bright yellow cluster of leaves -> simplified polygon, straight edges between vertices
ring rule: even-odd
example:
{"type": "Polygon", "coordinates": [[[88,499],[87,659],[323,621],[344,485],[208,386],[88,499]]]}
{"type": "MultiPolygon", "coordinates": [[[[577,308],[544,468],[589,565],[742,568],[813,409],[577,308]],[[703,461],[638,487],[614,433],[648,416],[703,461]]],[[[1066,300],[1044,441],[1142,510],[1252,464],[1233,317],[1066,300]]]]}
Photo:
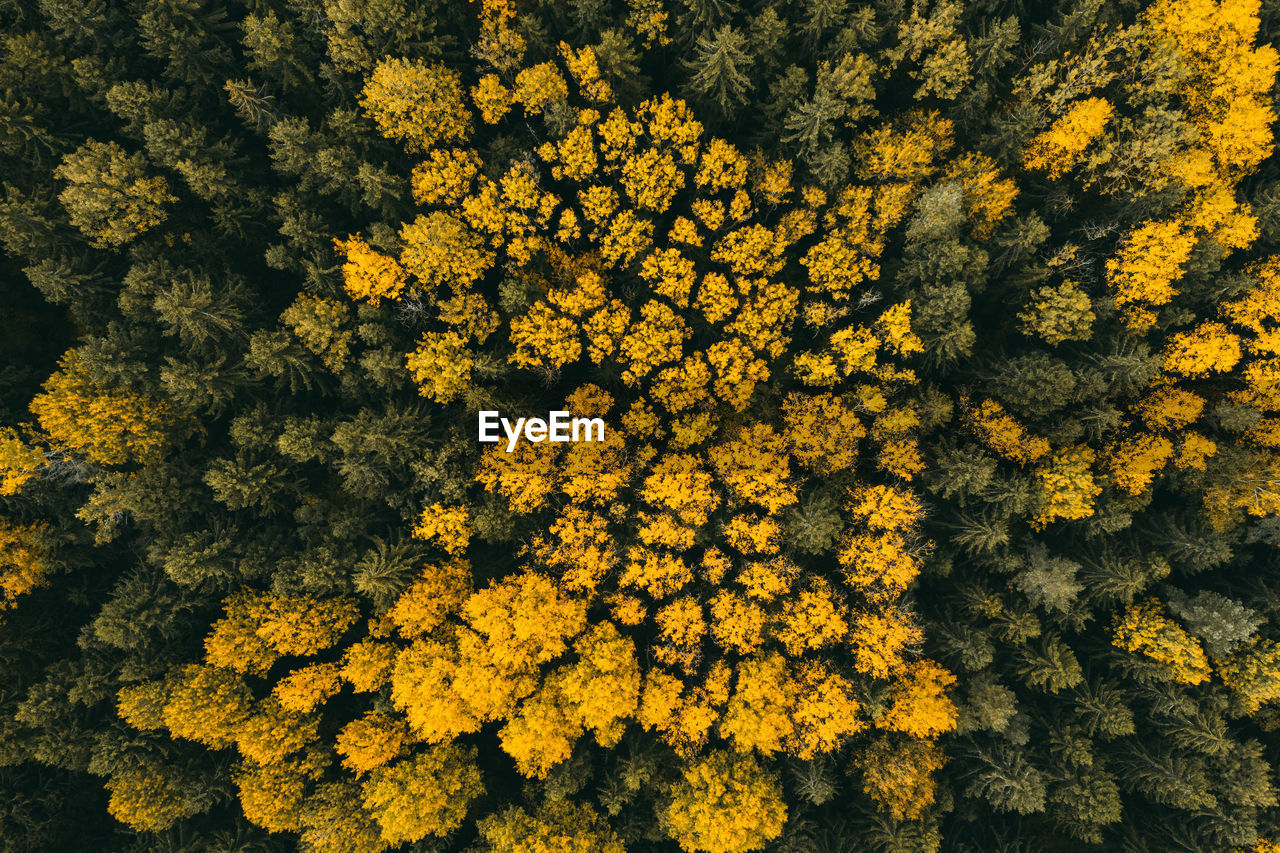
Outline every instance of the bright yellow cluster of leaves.
{"type": "Polygon", "coordinates": [[[1129,606],[1118,620],[1113,633],[1113,644],[1129,652],[1139,653],[1167,667],[1173,680],[1186,684],[1197,684],[1206,680],[1210,674],[1208,659],[1198,641],[1163,613],[1163,605],[1157,599],[1149,599],[1129,606]]]}
{"type": "Polygon", "coordinates": [[[1224,427],[1240,436],[1232,448],[1247,461],[1242,469],[1228,469],[1226,476],[1211,477],[1205,496],[1205,509],[1211,524],[1222,529],[1242,514],[1262,516],[1280,511],[1280,494],[1274,485],[1280,470],[1280,369],[1276,357],[1280,352],[1280,336],[1276,322],[1280,317],[1280,264],[1272,257],[1249,268],[1250,287],[1240,296],[1220,305],[1220,319],[1204,319],[1190,329],[1170,333],[1161,352],[1163,372],[1131,407],[1131,430],[1105,448],[1102,458],[1107,475],[1123,490],[1138,496],[1153,486],[1156,476],[1170,464],[1180,471],[1207,471],[1220,456],[1219,442],[1209,438],[1201,420],[1214,410],[1209,401],[1220,401],[1249,413],[1242,422],[1224,421],[1224,427]]]}
{"type": "Polygon", "coordinates": [[[36,478],[46,462],[46,457],[40,449],[29,445],[21,439],[15,430],[7,428],[0,428],[0,496],[11,496],[17,494],[26,483],[36,478]]]}
{"type": "Polygon", "coordinates": [[[986,400],[971,406],[967,400],[962,400],[962,408],[970,427],[984,444],[1000,456],[1022,465],[1036,462],[1051,451],[1049,441],[1030,433],[996,401],[986,400]]]}
{"type": "Polygon", "coordinates": [[[1028,147],[1024,159],[1024,165],[1030,170],[1041,170],[1046,172],[1050,178],[1057,178],[1065,174],[1102,134],[1115,108],[1103,98],[1092,97],[1075,102],[1043,133],[1034,138],[1028,147]]]}
{"type": "Polygon", "coordinates": [[[587,806],[568,799],[550,800],[533,816],[520,807],[510,807],[503,811],[486,817],[477,822],[479,833],[485,844],[484,853],[504,853],[509,850],[518,853],[625,853],[625,847],[605,821],[587,806]]]}
{"type": "Polygon", "coordinates": [[[428,836],[444,836],[461,825],[471,802],[484,792],[479,769],[475,766],[476,750],[450,744],[431,748],[391,764],[374,768],[362,785],[362,797],[365,807],[378,823],[382,840],[392,845],[418,841],[428,836]]]}
{"type": "MultiPolygon", "coordinates": [[[[851,294],[878,275],[876,257],[950,140],[950,125],[932,113],[880,131],[866,149],[868,184],[831,192],[793,185],[790,164],[760,162],[722,139],[708,139],[684,103],[662,94],[629,111],[610,106],[592,53],[561,50],[568,74],[548,63],[480,82],[469,94],[483,122],[499,122],[515,104],[534,114],[579,92],[587,102],[563,136],[536,151],[552,182],[518,164],[496,179],[483,171],[477,152],[443,145],[428,148],[414,174],[415,197],[430,209],[402,230],[405,289],[437,305],[444,330],[427,333],[408,364],[423,393],[445,403],[468,391],[477,357],[469,347],[498,328],[476,285],[496,265],[522,269],[533,295],[509,320],[510,364],[553,374],[582,362],[615,366],[633,398],[628,407],[591,385],[568,396],[572,413],[604,417],[610,429],[601,443],[500,445],[484,453],[476,479],[520,514],[559,507],[524,552],[530,569],[477,592],[441,582],[434,568],[404,592],[388,613],[410,645],[395,656],[392,695],[417,738],[444,743],[489,721],[502,722],[501,741],[525,774],[543,776],[588,731],[606,745],[633,719],[689,753],[718,735],[747,750],[811,755],[831,750],[867,725],[850,681],[810,654],[839,647],[855,623],[858,671],[890,682],[912,669],[920,631],[905,611],[887,610],[919,572],[919,503],[905,487],[859,490],[847,510],[872,532],[844,544],[847,588],[801,577],[800,567],[778,554],[783,514],[798,503],[802,478],[854,469],[861,439],[875,437],[881,469],[908,478],[923,464],[911,434],[919,418],[892,403],[916,376],[896,362],[924,349],[911,327],[911,303],[891,305],[866,327],[843,321],[851,294]],[[796,370],[821,392],[788,399],[783,430],[758,421],[727,423],[724,413],[744,410],[785,352],[801,305],[822,326],[833,326],[825,349],[797,361],[796,370]],[[629,630],[652,620],[658,632],[654,665],[643,671],[629,630]],[[810,282],[800,289],[779,278],[797,242],[817,236],[802,258],[810,282]],[[632,269],[648,289],[633,297],[610,292],[613,270],[632,269]],[[598,596],[607,597],[615,620],[586,629],[585,607],[598,596]],[[857,371],[870,381],[842,397],[831,388],[857,371]],[[910,165],[887,159],[918,137],[919,157],[910,165]],[[630,513],[613,503],[625,488],[635,488],[641,505],[630,513]],[[703,577],[720,589],[708,599],[688,593],[703,577]],[[690,348],[694,326],[714,328],[702,349],[690,348]],[[765,205],[776,209],[768,226],[756,214],[765,205]],[[577,190],[553,193],[552,180],[577,190]],[[558,662],[572,648],[576,662],[558,662]]],[[[951,169],[978,221],[993,224],[1009,212],[1014,191],[986,159],[970,157],[951,169]]],[[[468,523],[461,511],[437,505],[425,510],[414,534],[457,556],[467,547],[468,523]]],[[[923,702],[904,698],[888,725],[930,739],[947,727],[923,702]]],[[[401,139],[403,121],[387,121],[387,135],[401,139]]]]}
{"type": "Polygon", "coordinates": [[[174,417],[168,405],[136,394],[102,387],[94,383],[73,349],[62,357],[59,370],[46,381],[42,392],[33,399],[30,408],[53,446],[81,454],[92,462],[104,465],[121,465],[155,459],[165,449],[174,417]]]}
{"type": "Polygon", "coordinates": [[[215,623],[205,642],[206,659],[210,664],[240,673],[264,674],[280,656],[295,655],[308,656],[331,647],[358,618],[359,610],[353,598],[320,598],[304,595],[279,595],[245,592],[232,595],[224,603],[225,615],[215,623]]]}
{"type": "Polygon", "coordinates": [[[419,60],[388,58],[378,63],[366,83],[359,101],[385,136],[398,140],[409,150],[425,150],[440,142],[451,142],[465,137],[470,131],[469,113],[464,107],[464,93],[457,73],[441,65],[429,66],[419,60]]]}
{"type": "Polygon", "coordinates": [[[449,554],[456,555],[465,551],[471,538],[470,513],[465,506],[452,506],[448,507],[435,503],[423,510],[418,522],[413,529],[413,537],[435,543],[449,554]]]}
{"type": "Polygon", "coordinates": [[[1236,185],[1262,162],[1271,150],[1275,117],[1270,93],[1280,62],[1280,56],[1272,45],[1256,46],[1260,5],[1258,0],[1195,0],[1188,2],[1161,0],[1144,11],[1145,35],[1158,58],[1171,46],[1181,73],[1176,88],[1185,119],[1195,132],[1170,154],[1164,168],[1167,177],[1188,189],[1184,204],[1170,219],[1147,222],[1130,233],[1107,266],[1108,282],[1129,326],[1142,332],[1156,323],[1156,311],[1177,295],[1174,285],[1198,240],[1207,236],[1229,250],[1247,246],[1257,233],[1256,218],[1234,198],[1236,185]]]}
{"type": "Polygon", "coordinates": [[[1049,522],[1058,519],[1068,520],[1086,518],[1094,513],[1094,501],[1103,490],[1094,477],[1093,468],[1097,454],[1090,448],[1084,446],[1064,447],[1046,459],[1035,471],[1040,508],[1032,523],[1037,527],[1042,527],[1049,522]]]}
{"type": "Polygon", "coordinates": [[[14,607],[18,597],[29,593],[44,584],[52,568],[50,548],[44,540],[48,530],[47,525],[39,522],[16,524],[0,517],[0,611],[14,607]]]}
{"type": "Polygon", "coordinates": [[[778,779],[760,766],[749,756],[714,750],[705,757],[692,762],[686,767],[661,818],[670,833],[685,850],[703,853],[745,853],[757,849],[780,834],[787,817],[787,809],[778,779]]]}
{"type": "Polygon", "coordinates": [[[342,267],[344,285],[349,295],[355,299],[368,301],[376,306],[383,299],[397,299],[404,290],[407,282],[406,271],[395,259],[375,250],[364,240],[356,236],[351,236],[346,241],[334,240],[335,248],[346,258],[342,267]]]}

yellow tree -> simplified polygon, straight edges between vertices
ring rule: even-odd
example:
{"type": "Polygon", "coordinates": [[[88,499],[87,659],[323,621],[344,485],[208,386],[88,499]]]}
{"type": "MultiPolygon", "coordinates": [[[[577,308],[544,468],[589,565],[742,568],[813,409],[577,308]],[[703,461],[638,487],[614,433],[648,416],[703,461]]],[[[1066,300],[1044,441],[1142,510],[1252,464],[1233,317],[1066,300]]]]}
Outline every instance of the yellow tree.
{"type": "Polygon", "coordinates": [[[25,595],[46,583],[53,566],[48,540],[49,530],[48,525],[38,522],[22,525],[14,524],[0,517],[0,611],[14,607],[19,596],[25,595]]]}
{"type": "Polygon", "coordinates": [[[855,760],[863,775],[863,789],[884,811],[897,820],[917,818],[935,802],[936,784],[933,774],[945,764],[945,757],[936,741],[911,738],[879,737],[855,760]]]}
{"type": "Polygon", "coordinates": [[[359,101],[385,137],[401,141],[408,150],[425,150],[441,142],[447,143],[465,138],[471,130],[470,113],[466,105],[460,77],[456,72],[441,65],[428,65],[421,61],[389,57],[379,62],[366,82],[359,101]]]}
{"type": "Polygon", "coordinates": [[[480,771],[475,765],[476,749],[453,745],[429,747],[426,751],[392,764],[374,769],[362,784],[364,806],[378,823],[384,840],[392,844],[418,841],[429,835],[442,836],[461,826],[471,803],[484,792],[480,771]]]}
{"type": "Polygon", "coordinates": [[[512,807],[478,820],[477,827],[486,853],[626,853],[622,842],[603,820],[587,806],[565,799],[550,801],[532,815],[522,808],[512,807]]]}
{"type": "Polygon", "coordinates": [[[1105,99],[1094,97],[1075,102],[1066,111],[1048,130],[1034,138],[1028,146],[1024,158],[1024,164],[1028,169],[1045,171],[1050,178],[1058,178],[1071,169],[1101,135],[1114,110],[1113,106],[1105,99]]]}
{"type": "Polygon", "coordinates": [[[46,461],[44,453],[36,447],[31,446],[24,442],[13,428],[3,427],[0,431],[0,496],[11,496],[17,494],[24,484],[38,476],[46,461]]]}
{"type": "Polygon", "coordinates": [[[1174,621],[1162,613],[1163,607],[1159,601],[1153,598],[1129,606],[1118,618],[1113,630],[1113,644],[1126,651],[1142,654],[1164,666],[1173,680],[1187,684],[1199,684],[1210,676],[1208,660],[1199,642],[1174,621]]]}
{"type": "Polygon", "coordinates": [[[661,814],[662,821],[670,836],[688,853],[746,853],[760,849],[780,835],[787,816],[787,808],[779,781],[775,775],[761,767],[752,756],[714,750],[686,764],[678,781],[672,786],[667,804],[661,814]]]}
{"type": "Polygon", "coordinates": [[[168,405],[137,394],[105,388],[93,382],[76,351],[72,349],[64,355],[59,364],[60,369],[45,382],[42,393],[33,398],[30,409],[53,444],[83,455],[93,462],[106,465],[118,465],[155,460],[167,445],[174,418],[168,405]]]}

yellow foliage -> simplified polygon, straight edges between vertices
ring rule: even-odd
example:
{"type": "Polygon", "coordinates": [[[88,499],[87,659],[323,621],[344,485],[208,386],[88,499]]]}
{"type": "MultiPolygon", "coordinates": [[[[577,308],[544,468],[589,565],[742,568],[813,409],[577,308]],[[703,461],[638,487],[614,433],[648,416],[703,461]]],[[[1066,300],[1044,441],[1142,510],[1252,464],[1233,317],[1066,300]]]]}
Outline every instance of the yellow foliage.
{"type": "Polygon", "coordinates": [[[646,548],[634,547],[628,551],[627,558],[619,583],[623,587],[642,589],[655,599],[664,598],[680,590],[694,578],[691,569],[679,556],[646,548]]]}
{"type": "Polygon", "coordinates": [[[228,668],[241,673],[264,674],[274,663],[280,655],[257,633],[259,608],[253,596],[248,593],[239,593],[228,597],[224,602],[224,616],[215,623],[204,644],[206,660],[210,665],[228,668]]]}
{"type": "Polygon", "coordinates": [[[1194,432],[1190,432],[1183,435],[1181,443],[1178,447],[1174,462],[1180,470],[1191,470],[1202,471],[1206,469],[1207,459],[1215,455],[1218,449],[1216,443],[1204,436],[1194,432]]]}
{"type": "Polygon", "coordinates": [[[1187,684],[1199,684],[1210,676],[1208,660],[1199,642],[1171,619],[1163,615],[1161,603],[1152,597],[1143,602],[1130,605],[1118,619],[1113,630],[1113,644],[1128,652],[1142,654],[1167,667],[1173,680],[1187,684]]]}
{"type": "Polygon", "coordinates": [[[516,713],[508,715],[506,725],[498,732],[503,750],[514,759],[518,771],[524,776],[539,779],[546,778],[551,769],[570,757],[584,730],[558,692],[558,683],[548,679],[536,692],[521,703],[516,713]]]}
{"type": "Polygon", "coordinates": [[[1187,377],[1196,377],[1214,373],[1224,373],[1230,371],[1242,358],[1240,338],[1229,331],[1225,325],[1217,322],[1205,322],[1192,331],[1179,333],[1170,338],[1163,353],[1164,370],[1187,377]]]}
{"type": "Polygon", "coordinates": [[[922,567],[922,560],[903,533],[896,530],[877,532],[859,532],[855,530],[847,533],[841,541],[838,557],[846,583],[875,601],[886,601],[900,595],[919,573],[922,567]]]}
{"type": "Polygon", "coordinates": [[[73,452],[82,454],[92,462],[104,465],[119,465],[157,460],[169,441],[167,433],[175,417],[167,404],[136,394],[108,389],[93,383],[76,350],[69,350],[59,361],[59,370],[45,381],[42,392],[31,401],[30,409],[52,442],[73,452]]]}
{"type": "Polygon", "coordinates": [[[343,658],[341,675],[343,680],[351,684],[356,692],[372,692],[379,689],[389,681],[395,661],[396,646],[372,639],[366,639],[355,643],[348,648],[343,658]]]}
{"type": "MultiPolygon", "coordinates": [[[[456,691],[460,677],[460,655],[453,642],[419,638],[396,656],[391,677],[391,694],[394,705],[405,712],[408,722],[416,735],[429,742],[443,742],[480,729],[480,720],[471,711],[467,701],[456,691]]],[[[510,693],[505,691],[509,685],[495,679],[488,686],[495,692],[506,692],[501,698],[510,703],[510,693]]]]}
{"type": "Polygon", "coordinates": [[[367,301],[376,306],[383,299],[396,300],[407,286],[407,274],[398,261],[391,257],[376,251],[358,236],[350,236],[346,241],[334,239],[334,246],[345,259],[342,268],[344,286],[348,294],[354,299],[367,301]]]}
{"type": "Polygon", "coordinates": [[[1049,129],[1032,140],[1024,156],[1024,164],[1028,170],[1046,171],[1051,179],[1059,178],[1073,167],[1102,134],[1114,111],[1113,106],[1103,98],[1093,97],[1075,102],[1049,129]]]}
{"type": "Polygon", "coordinates": [[[864,180],[880,182],[900,181],[917,181],[926,179],[937,171],[937,159],[946,154],[954,144],[952,123],[935,112],[913,112],[891,124],[887,123],[864,135],[855,148],[858,176],[864,180]]]}
{"type": "Polygon", "coordinates": [[[520,70],[515,79],[514,99],[523,105],[526,114],[532,115],[541,113],[554,103],[563,102],[568,97],[568,87],[563,77],[552,62],[546,62],[520,70]]]}
{"type": "Polygon", "coordinates": [[[258,623],[254,632],[280,655],[312,655],[331,647],[359,617],[359,608],[355,599],[343,596],[279,595],[264,594],[252,600],[253,619],[258,623]]]}
{"type": "Polygon", "coordinates": [[[303,825],[299,835],[299,848],[310,853],[384,853],[390,846],[381,838],[378,826],[363,806],[360,795],[360,786],[353,781],[343,780],[319,784],[312,795],[306,798],[299,813],[303,825]]]}
{"type": "Polygon", "coordinates": [[[0,427],[0,496],[9,496],[16,495],[25,483],[39,476],[39,472],[46,464],[45,454],[37,448],[27,445],[12,428],[0,427]]]}
{"type": "Polygon", "coordinates": [[[1255,46],[1259,24],[1257,0],[1238,2],[1217,2],[1213,0],[1189,0],[1185,2],[1158,0],[1143,13],[1156,38],[1170,39],[1176,46],[1181,61],[1189,72],[1179,86],[1179,96],[1184,100],[1186,112],[1199,133],[1199,144],[1211,155],[1220,180],[1235,181],[1252,171],[1271,151],[1272,134],[1270,128],[1275,119],[1269,94],[1280,63],[1273,45],[1255,46]]]}
{"type": "Polygon", "coordinates": [[[181,775],[176,775],[163,764],[153,759],[149,759],[125,765],[109,777],[105,785],[110,793],[107,808],[112,817],[133,829],[150,832],[162,832],[179,820],[200,812],[204,807],[190,795],[189,788],[191,780],[181,775]]]}
{"type": "Polygon", "coordinates": [[[857,760],[857,765],[863,772],[863,791],[895,820],[916,819],[935,801],[936,784],[932,774],[944,766],[946,759],[937,743],[931,740],[878,738],[857,760]]]}
{"type": "Polygon", "coordinates": [[[746,853],[760,849],[781,834],[787,815],[787,808],[777,776],[765,770],[750,756],[715,750],[685,765],[660,818],[670,834],[687,853],[746,853]]]}
{"type": "Polygon", "coordinates": [[[957,708],[946,695],[946,689],[954,684],[956,679],[950,672],[930,660],[922,660],[909,667],[891,689],[891,703],[886,713],[876,721],[877,727],[902,733],[914,738],[932,738],[952,730],[956,727],[957,708]]]}
{"type": "Polygon", "coordinates": [[[768,517],[763,518],[754,516],[735,516],[726,524],[723,531],[728,545],[744,555],[760,554],[774,554],[778,553],[782,532],[781,526],[775,519],[768,517]]]}
{"type": "Polygon", "coordinates": [[[1156,322],[1153,310],[1170,302],[1176,294],[1173,284],[1181,275],[1196,241],[1194,235],[1176,222],[1151,221],[1133,230],[1125,239],[1116,255],[1106,263],[1107,281],[1117,305],[1121,308],[1127,325],[1134,330],[1145,330],[1156,322]]]}
{"type": "Polygon", "coordinates": [[[828,474],[852,468],[857,461],[858,443],[867,434],[855,411],[841,398],[831,394],[806,395],[792,394],[783,404],[783,414],[787,428],[786,439],[794,458],[801,464],[819,474],[828,474]]]}
{"type": "Polygon", "coordinates": [[[245,761],[232,775],[237,788],[239,801],[246,818],[270,832],[292,832],[301,828],[301,811],[307,787],[322,775],[326,763],[319,754],[305,754],[265,765],[245,761]]]}
{"type": "Polygon", "coordinates": [[[46,583],[53,566],[49,547],[45,540],[49,530],[47,525],[39,521],[24,525],[15,525],[0,517],[0,611],[14,607],[18,597],[27,594],[46,583]]]}
{"type": "Polygon", "coordinates": [[[222,749],[235,744],[252,709],[252,697],[248,688],[236,673],[222,668],[188,664],[170,687],[162,713],[164,724],[174,736],[197,741],[215,749],[222,749]]]}
{"type": "Polygon", "coordinates": [[[447,507],[439,503],[435,503],[423,510],[412,532],[414,538],[436,543],[449,554],[456,556],[465,552],[470,540],[471,532],[469,511],[465,505],[447,507]]]}
{"type": "Polygon", "coordinates": [[[362,785],[362,797],[365,807],[378,823],[384,841],[393,844],[418,841],[427,836],[444,836],[461,825],[472,801],[484,793],[480,770],[475,766],[476,748],[448,745],[429,748],[423,752],[390,765],[373,769],[362,785]]]}
{"type": "Polygon", "coordinates": [[[169,685],[164,679],[157,679],[136,684],[126,685],[117,692],[117,715],[135,728],[144,731],[159,729],[164,726],[163,711],[169,695],[169,685]]]}
{"type": "Polygon", "coordinates": [[[522,60],[526,47],[525,40],[511,25],[517,15],[515,3],[511,0],[482,0],[479,43],[473,48],[474,54],[500,71],[509,74],[522,60]]]}
{"type": "Polygon", "coordinates": [[[911,300],[908,299],[885,310],[875,322],[882,343],[898,355],[903,356],[924,351],[923,341],[911,331],[911,300]]]}
{"type": "Polygon", "coordinates": [[[888,486],[867,486],[854,489],[850,494],[847,508],[851,516],[862,521],[872,530],[885,531],[903,530],[914,527],[924,516],[924,508],[916,494],[900,487],[888,486]]]}
{"type": "Polygon", "coordinates": [[[575,51],[562,41],[559,45],[559,52],[571,74],[585,97],[592,101],[603,102],[609,101],[613,95],[610,85],[602,76],[594,48],[587,46],[575,51]]]}
{"type": "Polygon", "coordinates": [[[612,747],[621,739],[626,721],[634,716],[638,706],[641,678],[633,641],[619,633],[611,622],[603,622],[590,629],[574,643],[577,662],[558,668],[555,677],[561,697],[581,725],[592,732],[601,746],[612,747]]]}
{"type": "Polygon", "coordinates": [[[812,290],[826,292],[838,299],[846,299],[852,289],[865,282],[879,278],[879,267],[874,261],[884,249],[884,241],[872,232],[872,190],[868,187],[851,187],[844,190],[839,200],[828,215],[828,221],[832,226],[824,238],[807,251],[800,262],[807,267],[812,290]]]}
{"type": "Polygon", "coordinates": [[[723,591],[712,598],[710,605],[712,634],[717,644],[724,648],[744,655],[754,652],[763,641],[763,633],[768,617],[762,605],[742,595],[723,591]]]}
{"type": "Polygon", "coordinates": [[[401,141],[408,150],[424,151],[442,142],[449,143],[464,139],[471,131],[470,114],[464,100],[464,94],[459,75],[442,65],[427,65],[421,61],[387,57],[377,64],[365,83],[359,102],[372,118],[384,137],[401,141]]]}
{"type": "Polygon", "coordinates": [[[737,666],[737,681],[719,728],[719,734],[731,743],[738,753],[748,753],[754,750],[765,756],[781,751],[793,736],[794,726],[789,713],[795,702],[797,686],[791,677],[786,661],[781,654],[772,653],[743,659],[737,666]]]}
{"type": "Polygon", "coordinates": [[[666,305],[656,301],[648,301],[640,309],[641,318],[631,326],[621,343],[621,351],[628,360],[628,368],[623,375],[624,380],[633,385],[661,364],[680,360],[683,342],[690,334],[686,325],[673,310],[666,305]]]}
{"type": "Polygon", "coordinates": [[[663,457],[645,480],[641,498],[650,505],[671,511],[683,524],[693,527],[699,527],[706,524],[710,513],[720,505],[720,498],[712,489],[713,480],[694,456],[679,454],[670,454],[663,457]]]}
{"type": "Polygon", "coordinates": [[[344,726],[335,737],[335,749],[342,758],[343,766],[359,775],[382,766],[404,754],[409,742],[408,727],[404,721],[384,713],[372,711],[344,726]]]}
{"type": "Polygon", "coordinates": [[[433,287],[441,286],[464,287],[475,283],[494,263],[494,254],[485,247],[482,238],[465,223],[449,213],[435,211],[418,217],[401,227],[400,236],[403,246],[399,262],[421,282],[433,287]]]}
{"type": "Polygon", "coordinates": [[[502,84],[500,78],[495,74],[486,74],[481,77],[478,82],[471,90],[471,97],[483,121],[488,124],[496,124],[507,114],[515,100],[514,94],[502,84]]]}
{"type": "Polygon", "coordinates": [[[835,753],[848,737],[863,730],[866,724],[859,716],[862,707],[854,695],[853,685],[842,676],[834,672],[825,663],[811,662],[804,665],[797,673],[796,692],[792,714],[795,728],[789,750],[805,761],[820,753],[835,753]]]}
{"type": "Polygon", "coordinates": [[[605,821],[584,805],[569,799],[550,800],[533,816],[520,807],[511,807],[477,821],[477,829],[485,844],[485,853],[626,853],[624,846],[605,821]]]}
{"type": "Polygon", "coordinates": [[[1163,385],[1154,389],[1133,407],[1134,412],[1153,428],[1177,430],[1187,426],[1199,419],[1207,401],[1201,396],[1188,390],[1169,385],[1163,385]]]}
{"type": "Polygon", "coordinates": [[[255,704],[254,708],[237,726],[235,734],[236,743],[243,757],[260,764],[275,763],[315,741],[320,718],[287,710],[275,697],[269,697],[255,704]]]}
{"type": "Polygon", "coordinates": [[[299,669],[280,679],[273,689],[272,694],[287,711],[308,714],[341,690],[341,666],[336,663],[317,663],[299,669]]]}
{"type": "Polygon", "coordinates": [[[404,637],[416,637],[434,630],[449,614],[457,611],[471,594],[471,565],[465,560],[456,560],[445,564],[425,566],[418,578],[401,593],[387,613],[404,637]]]}
{"type": "Polygon", "coordinates": [[[506,498],[514,512],[528,513],[541,507],[560,484],[561,476],[555,465],[560,444],[519,442],[513,452],[507,453],[504,446],[495,446],[482,456],[476,479],[484,485],[487,491],[496,493],[506,498]]]}
{"type": "Polygon", "coordinates": [[[818,649],[840,641],[848,631],[848,612],[827,583],[820,578],[811,580],[808,588],[802,590],[795,596],[787,600],[777,635],[791,657],[798,658],[806,651],[818,649]]]}
{"type": "Polygon", "coordinates": [[[1280,698],[1280,645],[1270,639],[1256,639],[1250,643],[1236,650],[1225,660],[1215,662],[1218,673],[1224,682],[1236,695],[1250,714],[1255,713],[1264,705],[1280,698]]]}
{"type": "Polygon", "coordinates": [[[859,613],[855,617],[846,639],[853,653],[853,666],[856,671],[878,679],[890,678],[908,666],[907,657],[909,653],[916,651],[924,639],[924,632],[907,611],[900,609],[889,609],[882,612],[859,613]]]}
{"type": "Polygon", "coordinates": [[[1028,433],[1022,425],[997,402],[989,400],[984,401],[975,406],[969,406],[967,400],[963,400],[963,411],[971,427],[982,442],[999,455],[1020,464],[1025,464],[1039,460],[1051,451],[1050,445],[1045,439],[1028,433]]]}
{"type": "Polygon", "coordinates": [[[746,562],[737,579],[739,584],[743,586],[749,596],[765,602],[771,602],[788,590],[795,578],[800,572],[800,567],[785,557],[775,557],[768,560],[751,560],[746,562]]]}
{"type": "Polygon", "coordinates": [[[550,525],[549,536],[539,534],[535,539],[530,550],[543,565],[561,571],[560,582],[568,591],[593,592],[602,577],[618,564],[617,547],[607,519],[576,506],[570,506],[550,525]]]}
{"type": "MultiPolygon", "coordinates": [[[[422,205],[457,204],[467,195],[482,163],[474,152],[456,149],[435,149],[429,152],[426,159],[412,169],[411,186],[415,201],[422,205]]],[[[387,294],[393,298],[395,294],[387,294]]]]}
{"type": "Polygon", "coordinates": [[[1173,454],[1174,446],[1170,440],[1162,436],[1146,434],[1138,434],[1109,449],[1106,464],[1115,483],[1130,494],[1137,495],[1148,489],[1154,476],[1161,470],[1173,454]]]}
{"type": "Polygon", "coordinates": [[[1050,286],[1038,288],[1033,294],[1033,298],[1023,311],[1017,315],[1025,332],[1036,335],[1052,345],[1072,340],[1087,340],[1091,336],[1093,324],[1096,318],[1090,298],[1077,282],[1069,280],[1056,287],[1050,286]]]}
{"type": "Polygon", "coordinates": [[[508,669],[521,669],[550,661],[564,653],[568,647],[568,641],[580,633],[586,625],[586,602],[562,594],[552,580],[535,572],[524,572],[491,585],[473,594],[462,607],[462,614],[471,627],[485,638],[486,650],[496,664],[508,669]]]}
{"type": "Polygon", "coordinates": [[[327,368],[336,373],[341,371],[350,357],[351,330],[341,329],[350,320],[350,311],[346,304],[308,294],[299,294],[292,305],[281,314],[281,321],[291,328],[306,348],[318,356],[327,368]]]}
{"type": "Polygon", "coordinates": [[[1095,458],[1094,451],[1084,446],[1061,449],[1041,465],[1034,471],[1040,496],[1041,507],[1032,525],[1040,529],[1049,522],[1059,518],[1069,520],[1089,517],[1094,511],[1094,500],[1101,492],[1101,487],[1096,482],[1091,471],[1095,458]]]}
{"type": "Polygon", "coordinates": [[[711,462],[725,484],[738,499],[759,505],[771,514],[798,501],[798,496],[790,478],[789,456],[786,451],[784,438],[780,436],[767,423],[756,423],[742,427],[731,441],[713,447],[708,454],[711,462]]]}

